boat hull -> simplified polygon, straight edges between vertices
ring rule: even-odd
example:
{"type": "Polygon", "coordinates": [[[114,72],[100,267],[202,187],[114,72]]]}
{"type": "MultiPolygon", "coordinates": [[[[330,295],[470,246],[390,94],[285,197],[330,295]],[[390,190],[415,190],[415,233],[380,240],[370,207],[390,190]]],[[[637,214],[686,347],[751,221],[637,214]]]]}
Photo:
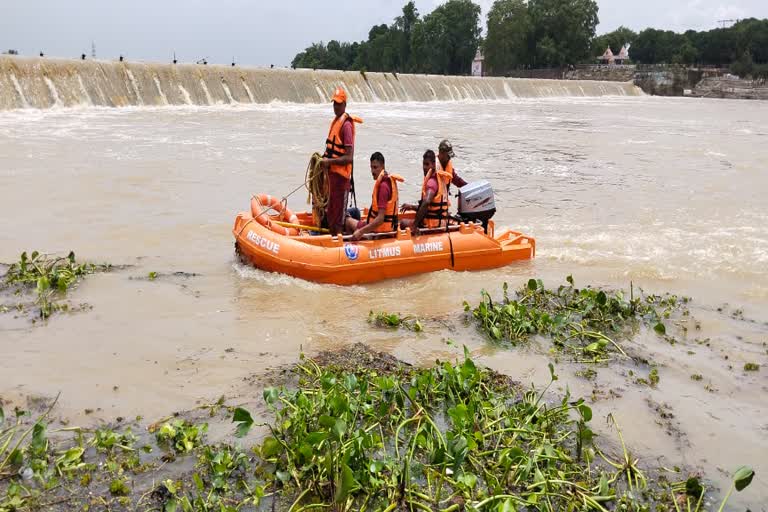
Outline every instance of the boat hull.
{"type": "Polygon", "coordinates": [[[330,236],[285,236],[274,232],[254,220],[250,212],[241,212],[236,217],[233,229],[236,249],[242,260],[262,270],[286,274],[310,281],[343,285],[359,284],[448,269],[458,271],[477,270],[501,267],[516,261],[532,259],[535,255],[535,239],[507,229],[494,230],[492,222],[489,228],[490,236],[484,233],[481,226],[473,224],[462,224],[455,231],[434,233],[412,237],[409,230],[401,230],[393,237],[353,242],[330,236]]]}

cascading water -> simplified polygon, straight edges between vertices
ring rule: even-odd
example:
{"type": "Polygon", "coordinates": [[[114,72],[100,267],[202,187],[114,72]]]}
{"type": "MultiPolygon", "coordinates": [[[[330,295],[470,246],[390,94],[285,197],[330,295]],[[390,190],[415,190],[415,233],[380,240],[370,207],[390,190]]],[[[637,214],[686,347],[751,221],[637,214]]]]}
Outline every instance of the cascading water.
{"type": "Polygon", "coordinates": [[[226,83],[222,81],[222,87],[228,99],[230,104],[234,104],[238,103],[233,96],[231,91],[229,87],[226,83]]]}
{"type": "Polygon", "coordinates": [[[202,78],[199,79],[199,83],[201,90],[202,90],[207,101],[207,105],[214,105],[215,103],[205,82],[202,78]]]}
{"type": "Polygon", "coordinates": [[[169,103],[168,99],[166,95],[163,91],[160,81],[157,75],[156,74],[153,78],[155,84],[163,105],[169,105],[169,103]]]}
{"type": "Polygon", "coordinates": [[[138,86],[135,78],[131,70],[127,68],[126,72],[129,79],[129,82],[135,95],[137,101],[136,105],[143,105],[143,100],[138,86]]]}
{"type": "Polygon", "coordinates": [[[193,102],[188,91],[182,86],[184,85],[179,84],[178,87],[181,94],[185,102],[185,104],[190,105],[194,104],[193,103],[193,102]]]}
{"type": "Polygon", "coordinates": [[[426,101],[497,100],[549,96],[636,96],[644,94],[630,82],[561,81],[488,77],[481,78],[460,76],[404,75],[348,71],[271,69],[92,61],[80,61],[9,57],[0,57],[0,109],[65,107],[87,104],[106,106],[247,103],[268,103],[274,101],[289,103],[327,103],[331,91],[338,86],[345,87],[352,103],[426,101]]]}
{"type": "Polygon", "coordinates": [[[29,108],[29,104],[25,97],[24,93],[19,83],[17,78],[14,74],[10,74],[10,78],[13,85],[19,96],[21,104],[21,108],[29,108]]]}
{"type": "Polygon", "coordinates": [[[48,76],[44,77],[44,81],[49,89],[53,104],[51,105],[56,107],[62,105],[62,103],[57,90],[54,84],[48,76]]]}

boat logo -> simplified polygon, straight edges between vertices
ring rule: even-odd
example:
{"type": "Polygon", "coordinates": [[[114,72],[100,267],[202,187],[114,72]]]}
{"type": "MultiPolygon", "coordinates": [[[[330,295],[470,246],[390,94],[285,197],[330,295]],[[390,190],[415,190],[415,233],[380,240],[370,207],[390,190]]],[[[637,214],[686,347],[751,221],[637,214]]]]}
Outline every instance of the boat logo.
{"type": "Polygon", "coordinates": [[[346,256],[350,261],[354,261],[358,259],[359,255],[359,248],[357,245],[348,243],[344,245],[344,251],[346,256]]]}

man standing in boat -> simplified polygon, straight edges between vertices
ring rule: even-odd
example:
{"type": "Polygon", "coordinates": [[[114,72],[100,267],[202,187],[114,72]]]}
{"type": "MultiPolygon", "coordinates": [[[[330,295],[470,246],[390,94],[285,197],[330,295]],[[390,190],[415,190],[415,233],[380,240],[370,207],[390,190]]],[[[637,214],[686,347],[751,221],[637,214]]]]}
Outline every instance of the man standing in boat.
{"type": "Polygon", "coordinates": [[[329,196],[325,214],[325,222],[332,235],[342,234],[345,223],[345,217],[349,191],[352,187],[352,181],[355,135],[355,123],[362,123],[362,119],[346,114],[347,94],[343,88],[337,86],[332,98],[335,117],[331,124],[326,143],[326,147],[321,163],[321,167],[327,174],[329,189],[329,196]]]}
{"type": "Polygon", "coordinates": [[[397,183],[405,180],[401,176],[387,173],[385,167],[385,159],[382,153],[376,152],[371,155],[370,160],[371,173],[374,180],[371,204],[366,221],[359,221],[350,217],[346,219],[347,232],[353,232],[352,239],[359,240],[367,233],[388,233],[398,230],[398,188],[397,183]]]}

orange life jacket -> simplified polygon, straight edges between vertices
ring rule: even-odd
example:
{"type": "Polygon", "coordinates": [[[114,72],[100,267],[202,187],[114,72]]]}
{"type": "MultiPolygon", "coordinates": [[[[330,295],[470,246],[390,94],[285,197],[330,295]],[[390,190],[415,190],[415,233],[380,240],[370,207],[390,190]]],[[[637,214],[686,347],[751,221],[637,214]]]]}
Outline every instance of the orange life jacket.
{"type": "MultiPolygon", "coordinates": [[[[447,178],[447,184],[446,182],[447,191],[450,192],[450,186],[455,176],[453,165],[450,159],[445,168],[444,169],[438,159],[437,164],[437,171],[447,173],[448,177],[447,178]]],[[[449,203],[450,205],[450,200],[449,203]]]]}
{"type": "Polygon", "coordinates": [[[447,221],[449,208],[450,204],[448,190],[448,185],[451,181],[452,175],[444,171],[432,169],[428,172],[424,179],[421,197],[421,202],[426,201],[427,191],[427,182],[435,175],[438,185],[438,189],[431,202],[427,207],[427,211],[422,223],[425,228],[434,228],[444,226],[447,221]]]}
{"type": "Polygon", "coordinates": [[[388,232],[398,230],[398,194],[397,181],[403,182],[404,178],[396,174],[388,174],[381,172],[373,187],[372,200],[371,206],[368,213],[367,220],[369,223],[378,216],[379,211],[378,198],[379,188],[384,179],[389,179],[391,187],[391,197],[384,207],[385,211],[384,222],[376,228],[375,232],[388,232]]]}
{"type": "MultiPolygon", "coordinates": [[[[332,121],[326,143],[326,149],[323,157],[330,158],[338,158],[343,156],[347,153],[347,148],[343,144],[341,137],[342,126],[347,122],[352,122],[352,132],[354,137],[355,131],[355,123],[363,123],[362,119],[358,117],[350,115],[346,113],[336,118],[332,121]]],[[[353,162],[345,165],[330,165],[330,171],[335,172],[348,179],[352,176],[353,162]]]]}

